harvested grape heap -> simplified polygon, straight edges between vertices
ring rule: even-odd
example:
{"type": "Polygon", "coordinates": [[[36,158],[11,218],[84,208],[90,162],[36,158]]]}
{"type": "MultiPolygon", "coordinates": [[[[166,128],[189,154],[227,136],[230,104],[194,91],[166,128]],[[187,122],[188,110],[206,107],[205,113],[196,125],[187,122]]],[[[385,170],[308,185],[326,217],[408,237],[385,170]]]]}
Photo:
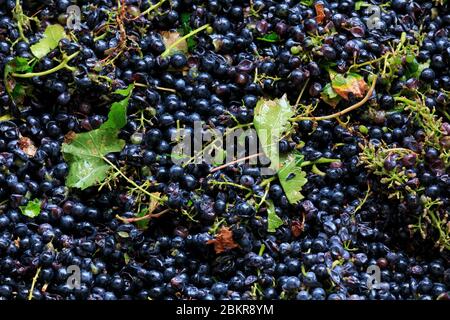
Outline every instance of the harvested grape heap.
{"type": "Polygon", "coordinates": [[[209,300],[282,299],[292,300],[449,299],[450,279],[450,175],[450,71],[450,15],[447,0],[429,1],[198,0],[0,0],[0,229],[0,299],[40,300],[189,299],[209,300]],[[258,138],[259,152],[229,159],[217,148],[214,162],[196,161],[212,144],[203,140],[199,154],[190,153],[182,164],[175,161],[176,132],[192,133],[199,123],[201,134],[215,130],[226,136],[238,130],[254,129],[258,137],[236,137],[242,146],[258,138]],[[248,161],[262,155],[256,164],[248,161]]]}

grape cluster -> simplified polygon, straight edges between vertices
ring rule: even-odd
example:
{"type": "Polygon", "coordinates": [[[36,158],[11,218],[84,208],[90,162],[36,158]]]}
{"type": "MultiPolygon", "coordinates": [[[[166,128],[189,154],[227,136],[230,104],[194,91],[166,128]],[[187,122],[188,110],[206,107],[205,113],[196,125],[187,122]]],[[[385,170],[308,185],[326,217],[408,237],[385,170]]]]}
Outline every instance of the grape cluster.
{"type": "Polygon", "coordinates": [[[47,1],[0,0],[0,225],[0,299],[69,300],[161,299],[238,300],[256,299],[349,300],[450,299],[450,221],[450,118],[447,108],[450,97],[450,14],[447,1],[393,1],[193,0],[51,0],[47,1]],[[212,128],[224,133],[231,128],[251,126],[258,102],[285,96],[296,111],[290,131],[279,140],[280,155],[302,154],[307,181],[301,191],[304,198],[292,204],[277,176],[268,176],[258,167],[239,160],[222,166],[206,163],[175,164],[172,158],[173,136],[180,127],[189,133],[199,121],[204,132],[212,128]],[[71,163],[61,150],[75,135],[98,129],[107,121],[111,104],[124,98],[116,90],[135,84],[127,105],[127,120],[117,137],[125,141],[122,151],[109,153],[104,157],[114,168],[105,179],[85,189],[69,187],[67,180],[71,163]],[[34,46],[45,38],[45,29],[52,24],[64,27],[66,36],[39,59],[34,46]],[[79,29],[68,28],[68,6],[77,4],[81,13],[79,29]],[[331,89],[336,96],[327,93],[335,75],[356,74],[358,82],[346,82],[331,89]],[[282,223],[274,230],[269,230],[269,200],[282,223]],[[369,28],[373,4],[380,10],[376,29],[369,28]],[[365,98],[364,104],[348,113],[343,111],[365,98]],[[377,280],[366,270],[374,266],[380,271],[377,280]],[[25,214],[36,199],[37,215],[25,214]],[[74,265],[80,270],[78,280],[72,283],[74,265]],[[185,36],[185,49],[173,43],[185,36]],[[25,61],[30,70],[18,68],[17,61],[25,61]]]}

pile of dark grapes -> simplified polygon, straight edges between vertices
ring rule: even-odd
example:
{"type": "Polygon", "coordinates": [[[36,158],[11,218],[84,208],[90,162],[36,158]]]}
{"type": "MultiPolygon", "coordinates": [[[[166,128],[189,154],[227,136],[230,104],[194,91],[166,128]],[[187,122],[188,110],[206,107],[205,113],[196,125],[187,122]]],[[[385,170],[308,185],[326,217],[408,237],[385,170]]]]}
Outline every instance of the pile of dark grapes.
{"type": "Polygon", "coordinates": [[[112,300],[245,299],[350,300],[450,299],[450,113],[447,107],[450,100],[450,13],[447,1],[371,0],[364,1],[222,0],[0,0],[0,273],[0,300],[112,300]],[[259,166],[238,160],[220,166],[206,163],[173,164],[173,134],[179,127],[192,132],[195,123],[201,122],[202,130],[215,129],[223,132],[236,127],[251,127],[258,104],[285,97],[296,111],[287,132],[278,141],[281,155],[297,154],[303,159],[306,184],[301,188],[302,200],[291,202],[277,176],[266,176],[259,166]],[[126,107],[127,120],[116,138],[125,141],[118,152],[109,152],[105,157],[110,169],[105,176],[84,189],[71,186],[68,177],[72,161],[62,151],[76,136],[100,128],[107,120],[111,104],[124,98],[116,91],[135,84],[126,107]],[[66,35],[37,55],[36,45],[51,40],[46,28],[59,24],[66,35]],[[79,26],[73,27],[75,17],[66,10],[73,4],[80,8],[79,26]],[[282,221],[271,231],[269,211],[282,221]]]}

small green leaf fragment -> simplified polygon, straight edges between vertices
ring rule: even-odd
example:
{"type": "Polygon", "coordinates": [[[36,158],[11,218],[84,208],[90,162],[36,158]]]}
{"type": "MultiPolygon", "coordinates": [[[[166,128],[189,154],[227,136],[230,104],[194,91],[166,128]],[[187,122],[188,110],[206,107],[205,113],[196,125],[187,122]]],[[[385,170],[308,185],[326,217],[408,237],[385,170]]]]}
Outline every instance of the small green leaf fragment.
{"type": "Polygon", "coordinates": [[[336,107],[337,104],[341,101],[341,97],[337,95],[337,94],[333,89],[331,85],[331,83],[327,83],[323,89],[321,93],[321,97],[324,102],[332,106],[332,107],[336,107]]]}
{"type": "Polygon", "coordinates": [[[407,79],[414,78],[419,79],[420,75],[424,69],[429,68],[430,64],[430,60],[428,60],[422,63],[420,63],[415,59],[410,63],[408,63],[406,68],[405,77],[407,79]]]}
{"type": "MultiPolygon", "coordinates": [[[[190,21],[191,13],[186,12],[181,14],[181,26],[180,30],[183,35],[183,36],[188,34],[193,30],[190,26],[190,21]]],[[[188,50],[192,50],[196,45],[196,41],[194,37],[190,37],[186,39],[188,50]]]]}
{"type": "MultiPolygon", "coordinates": [[[[138,228],[142,230],[146,230],[148,228],[149,220],[150,219],[146,219],[137,221],[136,220],[136,224],[138,228]]],[[[145,216],[148,212],[148,208],[144,208],[135,216],[139,218],[145,216]]]]}
{"type": "Polygon", "coordinates": [[[358,1],[356,2],[355,3],[355,10],[357,11],[361,10],[362,7],[368,7],[371,5],[364,1],[358,1]]]}
{"type": "Polygon", "coordinates": [[[125,126],[127,121],[127,117],[126,116],[127,112],[127,108],[129,101],[134,85],[130,84],[126,89],[119,89],[114,92],[121,95],[126,97],[125,98],[117,102],[115,102],[111,105],[110,111],[108,114],[108,120],[102,124],[101,129],[119,129],[125,126]]]}
{"type": "Polygon", "coordinates": [[[262,37],[258,37],[257,39],[263,41],[272,43],[276,42],[280,40],[278,35],[274,32],[270,32],[262,37]]]}
{"type": "Polygon", "coordinates": [[[37,216],[41,213],[41,202],[39,199],[29,200],[26,206],[21,206],[19,207],[21,211],[22,214],[28,217],[33,218],[37,216]]]}
{"type": "Polygon", "coordinates": [[[273,203],[270,199],[265,202],[269,205],[267,206],[268,218],[268,227],[267,231],[272,233],[276,231],[276,229],[282,225],[283,225],[283,221],[275,212],[275,208],[273,203]]]}
{"type": "Polygon", "coordinates": [[[0,116],[0,122],[12,120],[10,119],[13,119],[13,116],[9,114],[4,114],[6,115],[0,116]]]}
{"type": "Polygon", "coordinates": [[[301,4],[305,6],[310,7],[314,4],[314,0],[301,0],[300,3],[301,4]]]}
{"type": "Polygon", "coordinates": [[[17,83],[17,81],[10,75],[17,72],[20,73],[27,73],[32,71],[32,67],[28,64],[29,62],[28,60],[22,57],[16,57],[5,65],[4,72],[4,81],[6,90],[13,100],[22,99],[26,93],[25,87],[17,83]]]}
{"type": "Polygon", "coordinates": [[[289,155],[283,163],[282,168],[278,172],[278,177],[281,185],[285,193],[288,200],[292,205],[303,199],[304,197],[301,193],[302,187],[307,183],[306,172],[303,171],[301,165],[304,159],[303,155],[298,153],[294,153],[289,155]]]}

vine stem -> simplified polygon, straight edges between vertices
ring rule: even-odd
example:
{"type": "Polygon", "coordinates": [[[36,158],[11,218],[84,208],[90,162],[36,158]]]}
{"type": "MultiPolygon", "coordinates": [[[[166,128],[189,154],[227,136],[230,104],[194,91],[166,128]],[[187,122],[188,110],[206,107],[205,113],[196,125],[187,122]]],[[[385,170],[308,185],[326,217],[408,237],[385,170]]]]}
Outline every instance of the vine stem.
{"type": "Polygon", "coordinates": [[[397,147],[398,148],[391,148],[383,149],[384,152],[402,152],[411,153],[417,155],[417,153],[411,150],[410,149],[397,147]]]}
{"type": "Polygon", "coordinates": [[[156,214],[150,213],[141,217],[129,218],[125,218],[118,215],[116,215],[116,218],[126,223],[142,221],[143,220],[154,218],[158,218],[159,217],[170,210],[171,209],[166,209],[156,214]]]}
{"type": "Polygon", "coordinates": [[[161,57],[165,58],[166,57],[170,54],[171,50],[177,46],[180,43],[200,32],[204,30],[210,26],[209,24],[206,24],[190,32],[182,37],[178,39],[167,48],[161,55],[161,57]]]}
{"type": "Polygon", "coordinates": [[[33,298],[33,294],[34,288],[36,284],[38,278],[41,270],[41,267],[39,267],[36,272],[35,276],[33,278],[31,287],[29,292],[28,299],[28,300],[32,300],[33,298]]]}
{"type": "Polygon", "coordinates": [[[319,169],[317,167],[314,163],[312,166],[311,172],[320,176],[324,176],[327,174],[325,173],[319,169]]]}
{"type": "Polygon", "coordinates": [[[153,199],[160,201],[162,199],[158,197],[149,192],[143,188],[131,179],[126,176],[121,170],[105,157],[101,158],[106,162],[129,183],[153,199]]]}
{"type": "Polygon", "coordinates": [[[225,181],[216,181],[212,180],[211,182],[214,186],[218,185],[217,186],[227,185],[242,189],[248,191],[253,191],[249,188],[236,183],[225,181]]]}
{"type": "Polygon", "coordinates": [[[309,82],[309,78],[308,78],[302,88],[296,101],[295,106],[298,106],[300,103],[300,101],[306,88],[306,86],[307,86],[309,82]]]}
{"type": "MultiPolygon", "coordinates": [[[[21,5],[19,0],[16,0],[16,4],[15,8],[19,8],[20,5],[20,13],[18,15],[21,17],[17,19],[19,20],[17,24],[20,37],[21,38],[27,43],[29,43],[29,41],[24,34],[24,31],[22,26],[23,18],[23,14],[21,5]]],[[[19,10],[19,9],[17,10],[18,12],[19,10]]]]}
{"type": "Polygon", "coordinates": [[[145,15],[156,9],[157,9],[167,0],[162,0],[157,3],[151,6],[140,14],[132,19],[129,20],[133,21],[136,20],[145,15]]]}
{"type": "Polygon", "coordinates": [[[371,193],[370,183],[367,183],[367,189],[366,193],[364,197],[360,202],[353,212],[352,215],[356,214],[363,206],[366,202],[371,193]]]}
{"type": "Polygon", "coordinates": [[[48,75],[56,72],[64,68],[68,68],[70,70],[74,72],[75,68],[68,66],[67,63],[78,55],[81,52],[76,52],[72,54],[72,55],[64,57],[60,64],[53,68],[44,71],[32,73],[18,74],[20,73],[12,73],[12,76],[18,78],[27,78],[38,77],[48,75]]]}
{"type": "Polygon", "coordinates": [[[360,107],[365,104],[371,96],[375,88],[377,77],[375,77],[366,95],[362,100],[347,108],[336,113],[330,115],[314,117],[315,116],[309,117],[303,117],[305,116],[291,118],[291,121],[312,120],[313,121],[327,120],[339,117],[360,107]]]}
{"type": "Polygon", "coordinates": [[[403,102],[403,103],[415,106],[417,106],[418,103],[417,102],[404,97],[394,97],[395,102],[396,101],[403,102]]]}
{"type": "Polygon", "coordinates": [[[370,65],[374,63],[378,62],[386,58],[385,57],[385,56],[390,54],[390,52],[387,53],[378,58],[368,61],[358,64],[354,64],[350,66],[348,71],[351,71],[352,69],[359,68],[366,65],[370,65]]]}
{"type": "Polygon", "coordinates": [[[266,185],[270,185],[270,183],[274,180],[275,180],[276,177],[274,176],[271,177],[263,180],[260,185],[261,187],[265,187],[266,185]]]}
{"type": "Polygon", "coordinates": [[[244,157],[230,162],[224,164],[218,167],[216,167],[210,170],[210,174],[211,173],[215,172],[232,165],[240,162],[255,158],[260,156],[264,154],[261,152],[256,154],[255,154],[244,157]]]}
{"type": "Polygon", "coordinates": [[[340,159],[332,158],[320,158],[314,161],[306,161],[302,162],[300,166],[302,167],[310,165],[324,164],[329,163],[335,162],[339,162],[341,161],[340,159]]]}

